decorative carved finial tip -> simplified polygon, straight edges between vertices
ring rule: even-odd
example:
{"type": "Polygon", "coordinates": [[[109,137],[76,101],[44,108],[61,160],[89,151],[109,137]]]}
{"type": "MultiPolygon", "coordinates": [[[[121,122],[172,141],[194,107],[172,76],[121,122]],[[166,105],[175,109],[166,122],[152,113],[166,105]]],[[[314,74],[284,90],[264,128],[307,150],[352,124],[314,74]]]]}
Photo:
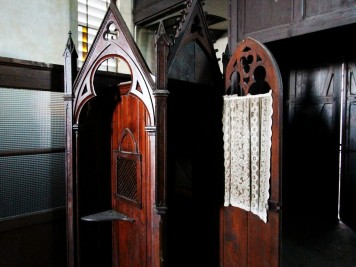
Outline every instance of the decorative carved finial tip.
{"type": "Polygon", "coordinates": [[[166,45],[171,45],[171,41],[167,34],[166,35],[165,27],[163,21],[160,21],[158,28],[156,32],[156,37],[155,35],[156,43],[159,39],[164,40],[164,41],[166,45]]]}
{"type": "Polygon", "coordinates": [[[165,27],[163,21],[160,21],[157,32],[157,36],[161,36],[166,35],[165,27]]]}
{"type": "Polygon", "coordinates": [[[68,33],[68,38],[65,49],[65,55],[67,51],[70,54],[75,55],[73,56],[77,57],[77,52],[76,54],[75,46],[72,39],[72,33],[70,30],[68,33]]]}

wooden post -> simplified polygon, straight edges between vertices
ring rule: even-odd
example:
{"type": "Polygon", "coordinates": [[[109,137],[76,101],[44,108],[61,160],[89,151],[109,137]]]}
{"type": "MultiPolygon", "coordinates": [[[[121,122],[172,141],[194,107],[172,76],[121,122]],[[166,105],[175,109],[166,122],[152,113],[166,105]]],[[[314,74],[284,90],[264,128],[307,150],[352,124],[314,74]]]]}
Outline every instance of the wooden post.
{"type": "Polygon", "coordinates": [[[163,23],[161,20],[156,37],[156,68],[157,72],[156,79],[156,88],[154,92],[156,108],[155,117],[156,115],[156,170],[155,193],[155,209],[157,214],[161,215],[159,227],[159,232],[160,240],[159,249],[160,267],[167,266],[165,261],[166,257],[165,249],[166,247],[166,232],[167,192],[167,98],[169,93],[167,89],[167,63],[170,40],[166,33],[163,23]]]}
{"type": "Polygon", "coordinates": [[[73,84],[77,70],[77,53],[71,36],[71,32],[69,32],[69,36],[63,56],[65,60],[64,65],[64,97],[66,117],[65,127],[66,129],[66,138],[65,161],[66,196],[66,208],[67,244],[67,267],[75,267],[75,261],[76,250],[75,243],[75,228],[73,223],[75,214],[74,211],[74,201],[73,196],[74,186],[73,182],[74,178],[73,166],[75,165],[73,161],[74,160],[73,153],[73,84]]]}

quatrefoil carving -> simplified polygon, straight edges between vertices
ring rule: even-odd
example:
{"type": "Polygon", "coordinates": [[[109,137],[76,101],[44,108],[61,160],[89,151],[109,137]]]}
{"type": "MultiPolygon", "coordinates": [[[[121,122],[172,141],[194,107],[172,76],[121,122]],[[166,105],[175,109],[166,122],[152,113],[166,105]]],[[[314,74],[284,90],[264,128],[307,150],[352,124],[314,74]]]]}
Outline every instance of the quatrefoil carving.
{"type": "Polygon", "coordinates": [[[114,40],[118,38],[119,34],[119,32],[114,22],[107,23],[106,30],[103,35],[105,40],[114,40]]]}
{"type": "Polygon", "coordinates": [[[250,66],[253,62],[254,61],[254,57],[251,55],[246,56],[248,57],[242,57],[241,60],[242,67],[245,73],[248,74],[250,70],[250,66]]]}
{"type": "MultiPolygon", "coordinates": [[[[259,55],[246,54],[239,59],[242,74],[238,72],[238,63],[236,60],[233,65],[236,70],[232,74],[230,78],[231,85],[227,92],[230,94],[237,94],[241,96],[244,95],[249,94],[253,95],[266,93],[270,90],[270,86],[266,80],[266,70],[264,66],[257,64],[257,62],[261,62],[262,60],[259,55]]],[[[251,49],[246,49],[247,52],[251,49]]]]}

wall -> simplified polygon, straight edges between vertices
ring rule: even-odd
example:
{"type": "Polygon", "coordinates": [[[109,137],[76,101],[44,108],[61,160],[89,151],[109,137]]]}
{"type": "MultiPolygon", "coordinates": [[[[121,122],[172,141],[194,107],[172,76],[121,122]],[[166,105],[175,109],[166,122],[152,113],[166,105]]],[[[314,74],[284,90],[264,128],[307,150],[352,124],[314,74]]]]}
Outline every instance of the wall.
{"type": "MultiPolygon", "coordinates": [[[[1,71],[0,87],[63,91],[63,67],[58,66],[64,63],[63,54],[69,31],[73,31],[73,40],[77,41],[77,0],[40,0],[24,1],[0,0],[0,67],[1,71]],[[46,64],[56,64],[48,68],[46,64]],[[33,64],[29,61],[42,62],[33,64]]],[[[10,219],[0,220],[0,266],[23,267],[66,267],[66,243],[65,208],[60,208],[53,210],[47,210],[26,216],[17,216],[10,219]]]]}
{"type": "MultiPolygon", "coordinates": [[[[131,33],[134,38],[135,38],[135,27],[133,21],[133,16],[132,12],[133,8],[133,1],[131,0],[116,0],[116,4],[120,12],[120,13],[125,21],[127,26],[131,33]]],[[[126,62],[119,60],[118,65],[118,72],[126,74],[130,74],[130,70],[126,62]]]]}
{"type": "Polygon", "coordinates": [[[133,13],[133,1],[131,0],[130,1],[126,0],[117,0],[116,2],[117,6],[120,11],[121,14],[125,21],[127,26],[133,35],[134,29],[133,16],[132,11],[133,13]]]}
{"type": "Polygon", "coordinates": [[[77,0],[32,0],[24,5],[24,1],[0,0],[0,34],[1,38],[0,47],[0,57],[7,57],[63,65],[63,54],[69,31],[73,32],[73,40],[77,40],[77,0]]]}
{"type": "Polygon", "coordinates": [[[218,50],[216,54],[217,58],[220,59],[219,62],[218,62],[221,73],[223,73],[223,66],[222,61],[223,55],[225,52],[226,46],[228,42],[228,38],[227,36],[223,36],[214,43],[214,48],[218,50]]]}

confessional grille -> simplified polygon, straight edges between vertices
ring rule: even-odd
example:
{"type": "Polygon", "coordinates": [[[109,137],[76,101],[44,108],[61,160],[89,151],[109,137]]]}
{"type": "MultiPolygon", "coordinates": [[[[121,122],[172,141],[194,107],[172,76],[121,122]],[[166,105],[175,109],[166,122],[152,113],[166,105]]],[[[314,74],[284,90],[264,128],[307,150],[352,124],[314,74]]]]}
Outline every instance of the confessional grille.
{"type": "Polygon", "coordinates": [[[137,159],[133,158],[122,157],[118,156],[117,159],[117,195],[133,201],[138,202],[137,185],[137,171],[138,173],[137,166],[137,159]]]}

